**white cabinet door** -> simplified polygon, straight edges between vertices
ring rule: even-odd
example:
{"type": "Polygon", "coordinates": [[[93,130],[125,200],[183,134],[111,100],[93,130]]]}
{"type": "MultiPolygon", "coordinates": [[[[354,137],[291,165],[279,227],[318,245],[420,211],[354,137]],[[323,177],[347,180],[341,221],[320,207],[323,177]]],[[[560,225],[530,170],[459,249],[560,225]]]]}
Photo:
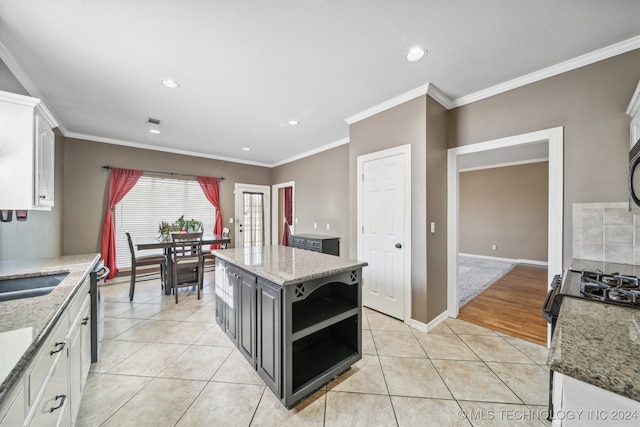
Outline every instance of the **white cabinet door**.
{"type": "Polygon", "coordinates": [[[36,113],[35,120],[35,142],[36,146],[35,155],[35,167],[34,176],[35,180],[34,197],[34,206],[39,207],[52,207],[54,204],[54,173],[55,151],[55,136],[51,128],[41,115],[36,113]]]}
{"type": "Polygon", "coordinates": [[[640,402],[628,398],[554,371],[554,386],[553,393],[554,415],[552,425],[566,427],[573,426],[580,427],[595,426],[593,427],[636,425],[640,422],[640,402]]]}
{"type": "Polygon", "coordinates": [[[0,183],[0,193],[1,209],[14,210],[50,210],[54,203],[54,154],[55,136],[52,130],[57,124],[42,102],[38,99],[0,91],[0,183]]]}
{"type": "Polygon", "coordinates": [[[70,408],[72,425],[75,425],[77,415],[79,410],[82,394],[91,363],[91,343],[90,294],[82,292],[75,298],[72,304],[72,310],[78,299],[82,302],[82,306],[71,325],[69,333],[69,390],[70,408]]]}

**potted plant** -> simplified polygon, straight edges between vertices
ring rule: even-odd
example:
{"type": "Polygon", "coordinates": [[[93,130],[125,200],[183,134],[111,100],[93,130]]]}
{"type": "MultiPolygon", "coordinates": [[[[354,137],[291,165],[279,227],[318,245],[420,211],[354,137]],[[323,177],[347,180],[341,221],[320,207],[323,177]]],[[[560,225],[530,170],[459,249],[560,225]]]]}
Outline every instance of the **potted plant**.
{"type": "Polygon", "coordinates": [[[202,231],[203,227],[203,226],[202,222],[194,219],[193,219],[186,221],[185,224],[187,232],[192,232],[190,233],[202,231]]]}
{"type": "Polygon", "coordinates": [[[158,231],[163,239],[167,240],[171,232],[180,231],[180,228],[175,224],[170,224],[166,221],[162,221],[159,225],[158,231]]]}

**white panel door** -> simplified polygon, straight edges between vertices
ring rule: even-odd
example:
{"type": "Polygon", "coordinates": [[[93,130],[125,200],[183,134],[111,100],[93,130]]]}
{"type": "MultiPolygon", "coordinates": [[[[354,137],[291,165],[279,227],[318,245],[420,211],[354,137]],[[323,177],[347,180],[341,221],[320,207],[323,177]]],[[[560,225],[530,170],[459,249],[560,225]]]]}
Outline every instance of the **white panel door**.
{"type": "Polygon", "coordinates": [[[405,204],[405,190],[404,155],[398,154],[387,157],[363,162],[362,205],[363,210],[362,223],[362,254],[369,265],[363,269],[363,305],[402,320],[404,319],[404,287],[405,283],[404,270],[406,253],[403,243],[405,232],[405,216],[403,211],[405,204]]]}

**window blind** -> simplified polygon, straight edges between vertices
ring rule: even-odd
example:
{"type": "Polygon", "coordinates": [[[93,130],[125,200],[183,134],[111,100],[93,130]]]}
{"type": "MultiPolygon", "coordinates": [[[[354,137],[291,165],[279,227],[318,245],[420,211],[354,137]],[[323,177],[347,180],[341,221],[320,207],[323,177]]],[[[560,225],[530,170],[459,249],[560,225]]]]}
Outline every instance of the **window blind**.
{"type": "MultiPolygon", "coordinates": [[[[125,233],[129,232],[133,238],[145,236],[158,237],[158,226],[163,221],[174,223],[182,214],[186,220],[195,219],[202,222],[204,227],[204,232],[213,232],[215,209],[207,199],[197,181],[160,177],[150,175],[141,177],[131,191],[116,205],[114,216],[116,235],[116,244],[117,264],[119,269],[131,267],[131,257],[125,233]]],[[[152,250],[145,250],[143,254],[153,254],[152,250]]],[[[156,253],[163,253],[160,248],[156,253]]]]}

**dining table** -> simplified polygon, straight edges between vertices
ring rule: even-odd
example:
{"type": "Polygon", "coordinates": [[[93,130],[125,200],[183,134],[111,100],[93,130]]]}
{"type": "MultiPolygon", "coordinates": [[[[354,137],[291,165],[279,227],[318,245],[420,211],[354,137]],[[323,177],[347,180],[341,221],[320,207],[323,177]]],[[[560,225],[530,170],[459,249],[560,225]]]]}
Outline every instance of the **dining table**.
{"type": "MultiPolygon", "coordinates": [[[[132,237],[133,243],[137,250],[162,249],[167,259],[167,273],[165,278],[164,291],[166,295],[170,295],[173,287],[173,272],[172,251],[173,243],[170,235],[167,237],[160,237],[148,236],[132,237]]],[[[231,239],[227,237],[226,238],[219,234],[209,233],[203,233],[202,240],[202,246],[206,245],[227,244],[231,242],[231,239]]]]}

